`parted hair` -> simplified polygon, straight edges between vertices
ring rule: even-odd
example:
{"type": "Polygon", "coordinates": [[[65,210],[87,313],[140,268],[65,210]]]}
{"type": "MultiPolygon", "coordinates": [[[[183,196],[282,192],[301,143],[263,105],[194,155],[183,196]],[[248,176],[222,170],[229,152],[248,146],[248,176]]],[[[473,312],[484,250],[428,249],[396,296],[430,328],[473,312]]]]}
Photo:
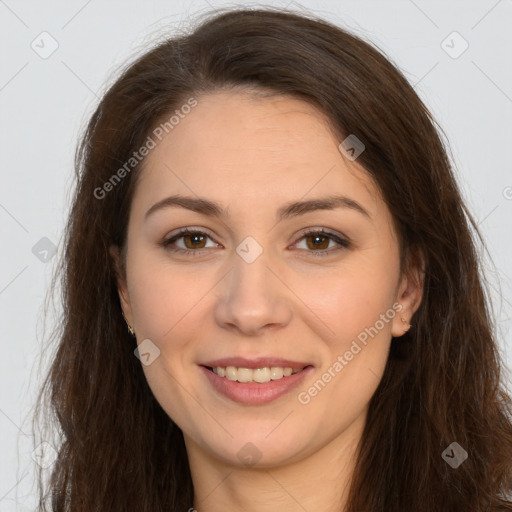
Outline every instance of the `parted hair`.
{"type": "Polygon", "coordinates": [[[406,334],[393,340],[382,381],[371,399],[348,498],[346,512],[512,511],[512,504],[504,500],[512,487],[512,404],[505,387],[495,325],[478,250],[482,237],[457,185],[443,132],[402,72],[373,42],[313,15],[272,8],[237,8],[213,11],[186,32],[161,40],[124,67],[102,96],[82,134],[75,156],[76,180],[59,263],[51,288],[61,283],[62,318],[50,337],[55,349],[37,399],[35,422],[44,418],[43,441],[54,431],[57,454],[46,481],[39,472],[39,512],[185,512],[192,506],[194,493],[182,432],[159,405],[148,385],[121,313],[116,276],[126,270],[115,267],[108,250],[113,244],[125,250],[129,211],[137,179],[145,165],[142,159],[101,199],[97,192],[144,142],[158,124],[192,97],[198,99],[210,92],[240,88],[300,98],[324,113],[341,140],[353,133],[366,145],[357,161],[376,183],[391,213],[399,237],[401,272],[407,272],[422,259],[424,266],[423,298],[406,334]],[[455,469],[441,455],[455,441],[468,452],[468,458],[455,469]]]}

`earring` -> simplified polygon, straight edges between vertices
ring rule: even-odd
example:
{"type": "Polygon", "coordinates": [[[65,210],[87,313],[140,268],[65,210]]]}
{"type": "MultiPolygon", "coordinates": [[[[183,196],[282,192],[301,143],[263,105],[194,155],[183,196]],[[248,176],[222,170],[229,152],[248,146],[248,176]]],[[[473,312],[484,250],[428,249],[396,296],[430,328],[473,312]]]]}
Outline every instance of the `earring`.
{"type": "MultiPolygon", "coordinates": [[[[401,317],[401,319],[402,323],[407,324],[407,320],[403,317],[401,317]]],[[[406,332],[410,329],[412,325],[410,324],[406,327],[405,328],[405,332],[406,332]]]]}
{"type": "Polygon", "coordinates": [[[123,311],[121,311],[123,317],[126,323],[127,327],[127,328],[129,332],[132,336],[135,336],[135,334],[134,330],[128,323],[126,319],[123,311]]]}

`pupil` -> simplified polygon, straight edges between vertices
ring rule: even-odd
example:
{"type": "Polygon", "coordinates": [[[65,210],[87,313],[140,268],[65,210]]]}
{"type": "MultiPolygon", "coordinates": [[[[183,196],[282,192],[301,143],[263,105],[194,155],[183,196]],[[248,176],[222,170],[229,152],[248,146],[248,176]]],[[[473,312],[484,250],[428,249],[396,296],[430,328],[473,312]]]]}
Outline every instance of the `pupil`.
{"type": "Polygon", "coordinates": [[[310,237],[314,240],[313,244],[315,247],[313,248],[318,248],[320,244],[320,248],[325,248],[325,243],[326,237],[321,235],[313,235],[310,237]],[[322,238],[324,240],[324,244],[321,243],[322,238]]]}
{"type": "Polygon", "coordinates": [[[197,242],[201,242],[204,237],[200,234],[191,234],[193,235],[188,235],[187,238],[189,240],[195,240],[190,243],[194,246],[197,242]]]}

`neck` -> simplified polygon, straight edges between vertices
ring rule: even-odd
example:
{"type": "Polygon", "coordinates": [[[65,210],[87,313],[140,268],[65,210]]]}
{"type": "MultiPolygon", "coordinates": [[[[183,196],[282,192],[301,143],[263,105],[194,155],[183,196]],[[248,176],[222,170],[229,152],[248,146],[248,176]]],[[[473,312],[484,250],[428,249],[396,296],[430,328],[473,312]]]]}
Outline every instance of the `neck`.
{"type": "Polygon", "coordinates": [[[362,415],[340,434],[314,453],[295,459],[292,463],[262,467],[241,466],[236,464],[229,464],[216,458],[211,452],[206,452],[187,436],[185,438],[194,488],[194,501],[193,508],[198,512],[224,512],[228,510],[243,510],[247,512],[283,512],[303,510],[320,510],[328,512],[344,510],[350,483],[354,468],[357,448],[364,427],[365,415],[362,415]]]}

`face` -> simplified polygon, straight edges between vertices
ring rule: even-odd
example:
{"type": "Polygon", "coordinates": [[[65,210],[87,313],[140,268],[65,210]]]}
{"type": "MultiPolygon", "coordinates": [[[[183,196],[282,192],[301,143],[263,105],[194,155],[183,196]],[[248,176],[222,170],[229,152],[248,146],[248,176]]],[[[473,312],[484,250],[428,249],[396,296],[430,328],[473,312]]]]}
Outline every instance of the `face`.
{"type": "Polygon", "coordinates": [[[402,336],[418,303],[418,289],[399,273],[399,249],[391,215],[376,186],[358,163],[345,157],[322,115],[307,103],[289,97],[255,98],[246,93],[218,92],[197,98],[199,104],[180,120],[148,155],[131,206],[127,239],[126,280],[119,278],[119,290],[125,317],[136,333],[147,381],[158,402],[184,433],[189,454],[196,451],[231,465],[253,464],[264,468],[289,463],[315,454],[348,435],[352,425],[363,425],[368,404],[383,374],[392,336],[402,336]],[[330,205],[319,200],[340,197],[330,205]],[[177,203],[168,197],[191,198],[177,203]]]}

